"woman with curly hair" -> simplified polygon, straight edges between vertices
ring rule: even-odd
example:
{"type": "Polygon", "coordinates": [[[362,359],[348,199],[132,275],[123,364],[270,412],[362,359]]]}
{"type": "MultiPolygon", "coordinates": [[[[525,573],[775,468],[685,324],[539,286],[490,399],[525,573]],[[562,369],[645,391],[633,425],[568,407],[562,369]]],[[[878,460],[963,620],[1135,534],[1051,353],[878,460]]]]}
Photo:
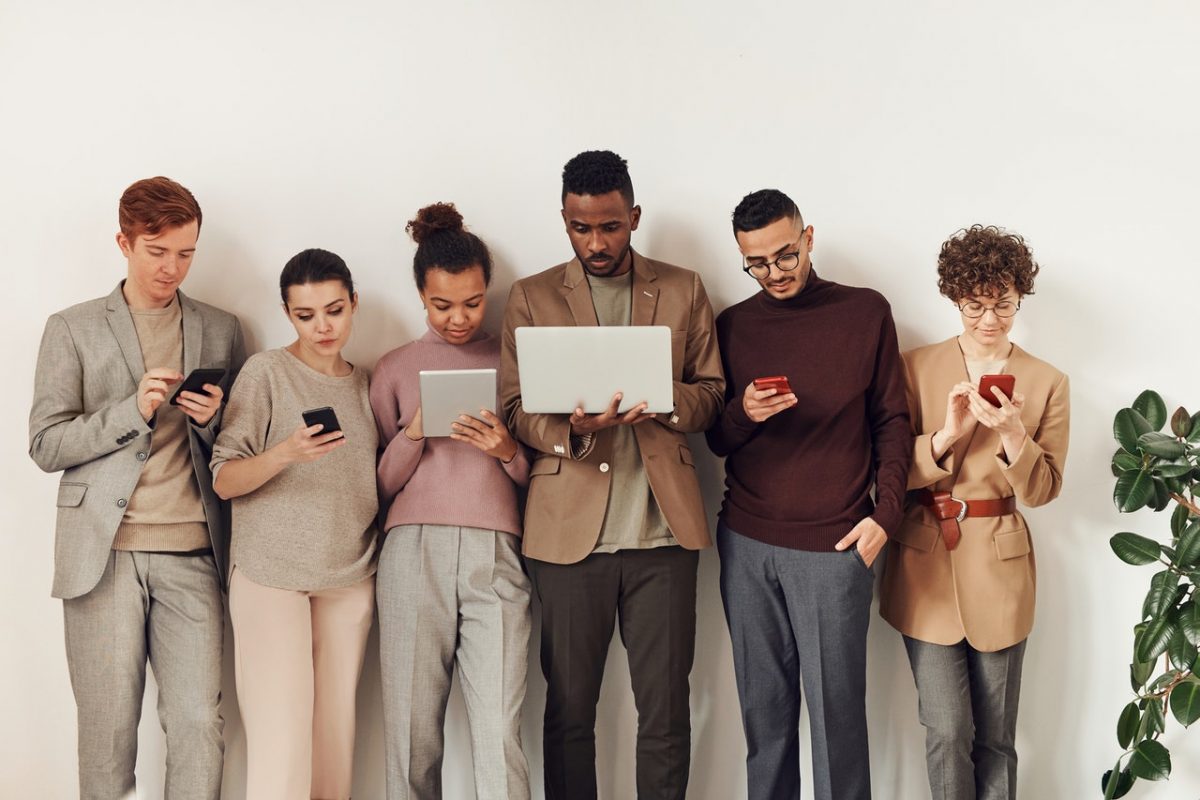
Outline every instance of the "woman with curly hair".
{"type": "Polygon", "coordinates": [[[386,532],[379,561],[377,598],[380,626],[387,797],[391,800],[435,800],[442,797],[443,726],[453,671],[457,665],[470,728],[478,800],[529,800],[530,787],[519,727],[525,691],[530,627],[530,585],[520,558],[521,523],[516,490],[528,484],[530,461],[501,418],[487,410],[459,417],[449,438],[425,436],[419,385],[421,370],[496,369],[500,361],[500,341],[482,329],[493,262],[482,239],[463,228],[463,218],[452,204],[438,203],[422,208],[406,227],[417,245],[413,266],[416,288],[427,314],[428,329],[422,337],[390,352],[378,362],[369,394],[383,448],[377,471],[379,494],[386,510],[386,532]]]}
{"type": "Polygon", "coordinates": [[[943,244],[938,261],[939,289],[961,312],[962,334],[903,354],[915,442],[904,521],[892,537],[899,546],[890,548],[882,579],[881,615],[903,635],[919,696],[919,718],[926,731],[927,766],[934,800],[997,800],[1016,797],[1015,731],[1023,654],[1034,616],[1035,562],[1028,527],[1017,506],[1040,507],[1059,495],[1068,442],[1069,396],[1067,376],[1013,344],[1008,335],[1024,297],[1031,295],[1039,268],[1019,234],[977,225],[955,234],[943,244]],[[998,374],[1012,377],[985,380],[1002,384],[980,392],[981,378],[998,374]],[[1002,388],[1011,379],[1011,398],[1002,388]]]}

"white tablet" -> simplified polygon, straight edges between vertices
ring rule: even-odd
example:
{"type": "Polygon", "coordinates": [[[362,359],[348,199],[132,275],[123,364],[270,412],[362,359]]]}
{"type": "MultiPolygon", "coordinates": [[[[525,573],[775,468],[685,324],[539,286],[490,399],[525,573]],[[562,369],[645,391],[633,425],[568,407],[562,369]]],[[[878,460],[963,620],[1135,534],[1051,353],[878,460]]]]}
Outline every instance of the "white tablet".
{"type": "Polygon", "coordinates": [[[588,413],[603,413],[618,390],[623,396],[619,409],[625,411],[642,402],[648,402],[648,412],[667,413],[674,410],[670,329],[665,326],[589,326],[585,327],[522,327],[515,330],[523,410],[532,413],[572,413],[578,406],[588,413]]]}
{"type": "Polygon", "coordinates": [[[425,437],[448,437],[452,432],[451,425],[462,413],[480,419],[480,409],[496,412],[497,398],[496,369],[475,369],[471,370],[424,370],[419,372],[423,432],[425,437]]]}

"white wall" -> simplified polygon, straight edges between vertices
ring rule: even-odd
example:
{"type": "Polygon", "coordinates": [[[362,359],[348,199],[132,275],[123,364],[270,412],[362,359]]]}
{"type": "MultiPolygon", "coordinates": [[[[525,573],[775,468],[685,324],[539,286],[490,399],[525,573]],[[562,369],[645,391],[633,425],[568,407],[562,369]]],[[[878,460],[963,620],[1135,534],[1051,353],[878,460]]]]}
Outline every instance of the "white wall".
{"type": "MultiPolygon", "coordinates": [[[[36,345],[48,313],[109,291],[125,269],[113,240],[117,197],[136,178],[165,173],[195,190],[207,217],[187,292],[240,314],[256,349],[285,344],[291,331],[276,308],[275,281],[284,260],[303,247],[322,246],[345,256],[360,283],[362,303],[349,358],[365,365],[424,330],[402,223],[427,201],[454,200],[500,261],[490,317],[494,328],[509,284],[571,255],[557,216],[560,166],[578,150],[605,147],[627,156],[645,216],[634,243],[643,253],[700,270],[718,311],[756,289],[741,272],[727,220],[747,191],[774,185],[791,193],[816,229],[815,266],[825,278],[878,288],[892,300],[904,348],[955,334],[958,317],[935,289],[934,258],[944,236],[973,221],[1005,225],[1026,234],[1045,270],[1016,327],[1014,339],[1072,375],[1074,435],[1064,495],[1052,506],[1031,511],[1041,576],[1038,622],[1028,650],[1018,742],[1023,797],[1096,798],[1100,774],[1116,758],[1115,720],[1128,695],[1130,637],[1149,572],[1117,563],[1106,539],[1123,528],[1161,535],[1167,521],[1149,514],[1120,518],[1110,503],[1111,416],[1147,385],[1161,389],[1170,404],[1200,405],[1193,318],[1200,109],[1199,9],[1184,2],[861,3],[555,3],[383,2],[0,3],[0,237],[6,253],[8,380],[0,400],[4,461],[1,685],[0,795],[63,799],[75,793],[74,712],[63,652],[60,603],[49,599],[55,483],[24,456],[36,345]]],[[[693,797],[711,800],[744,797],[744,750],[713,552],[701,558],[700,624],[693,687],[693,797]]],[[[915,692],[898,634],[876,617],[870,633],[870,732],[876,797],[927,797],[915,692]]],[[[621,645],[614,644],[597,729],[604,796],[632,798],[634,714],[621,645]]],[[[362,682],[355,797],[383,796],[379,672],[372,661],[362,682]]],[[[1141,785],[1134,797],[1194,799],[1200,791],[1200,732],[1183,736],[1172,721],[1176,775],[1168,785],[1141,785]]],[[[470,798],[469,746],[461,703],[455,699],[448,724],[447,798],[470,798]]],[[[243,798],[244,748],[230,668],[226,670],[227,798],[243,798]]],[[[163,744],[150,697],[142,730],[141,797],[161,798],[163,744]]],[[[539,774],[544,684],[534,658],[524,732],[532,769],[539,774]]],[[[721,494],[720,465],[709,457],[699,465],[713,511],[721,494]]]]}

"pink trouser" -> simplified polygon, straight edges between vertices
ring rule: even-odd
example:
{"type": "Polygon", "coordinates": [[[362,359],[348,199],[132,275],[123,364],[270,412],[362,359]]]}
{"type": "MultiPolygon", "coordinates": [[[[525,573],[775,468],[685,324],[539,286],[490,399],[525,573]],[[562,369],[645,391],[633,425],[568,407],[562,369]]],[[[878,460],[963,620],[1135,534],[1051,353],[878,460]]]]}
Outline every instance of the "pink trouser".
{"type": "Polygon", "coordinates": [[[247,797],[256,800],[338,800],[351,797],[356,691],[373,614],[375,576],[350,586],[309,592],[278,589],[257,584],[235,569],[230,582],[229,605],[235,640],[235,677],[239,704],[247,741],[247,797]]]}

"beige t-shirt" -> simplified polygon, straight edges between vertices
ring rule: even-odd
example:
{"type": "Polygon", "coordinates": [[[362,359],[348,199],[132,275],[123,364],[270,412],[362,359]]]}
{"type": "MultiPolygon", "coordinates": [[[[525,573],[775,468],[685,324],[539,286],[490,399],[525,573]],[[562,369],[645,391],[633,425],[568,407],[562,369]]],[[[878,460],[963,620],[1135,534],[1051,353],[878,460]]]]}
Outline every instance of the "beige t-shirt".
{"type": "MultiPolygon", "coordinates": [[[[192,464],[188,431],[189,419],[178,407],[165,402],[156,409],[148,445],[142,444],[128,456],[145,460],[137,485],[130,498],[113,543],[113,549],[128,551],[183,552],[210,549],[211,543],[201,496],[192,464]]],[[[130,310],[146,369],[161,368],[182,369],[183,357],[182,314],[177,296],[168,307],[160,309],[130,310]]]]}
{"type": "MultiPolygon", "coordinates": [[[[647,549],[677,544],[654,497],[648,481],[633,429],[626,424],[613,427],[613,445],[610,463],[610,491],[604,520],[597,544],[592,552],[609,553],[627,549],[647,549]]],[[[632,269],[624,275],[610,278],[588,276],[592,299],[599,323],[605,326],[630,325],[632,309],[632,269]]]]}
{"type": "Polygon", "coordinates": [[[969,378],[974,384],[978,385],[982,376],[986,374],[998,374],[1003,373],[1007,363],[1007,358],[994,361],[971,359],[966,359],[966,364],[969,378]]]}
{"type": "Polygon", "coordinates": [[[284,348],[261,352],[247,360],[233,386],[211,461],[214,480],[225,462],[260,454],[291,436],[303,422],[303,411],[332,406],[347,442],[314,461],[290,465],[254,491],[232,500],[231,564],[253,582],[275,588],[310,591],[347,586],[363,580],[375,572],[377,495],[375,470],[378,432],[369,402],[367,373],[356,366],[348,376],[334,377],[315,371],[284,348]]]}

